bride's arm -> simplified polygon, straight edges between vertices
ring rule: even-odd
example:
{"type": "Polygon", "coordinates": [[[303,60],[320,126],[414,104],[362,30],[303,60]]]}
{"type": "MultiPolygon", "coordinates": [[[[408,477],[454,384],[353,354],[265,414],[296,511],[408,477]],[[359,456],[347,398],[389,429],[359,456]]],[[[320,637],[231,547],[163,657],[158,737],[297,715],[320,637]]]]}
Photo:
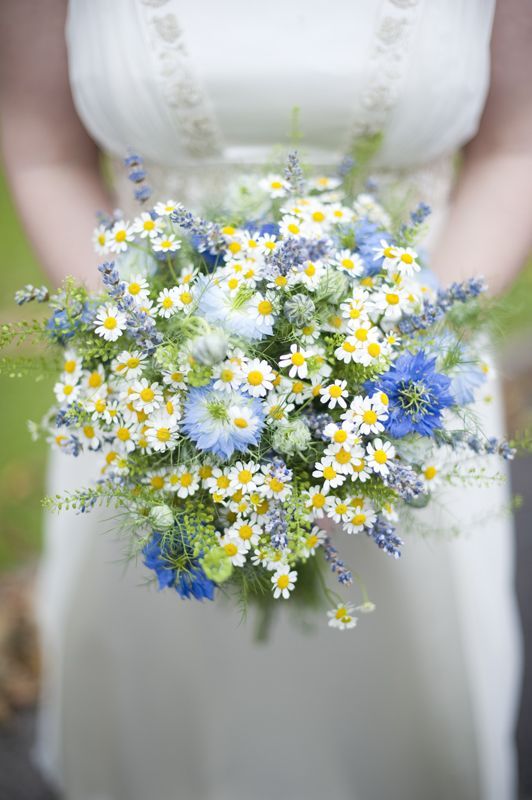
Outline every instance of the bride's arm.
{"type": "Polygon", "coordinates": [[[101,178],[97,148],[83,128],[74,109],[68,83],[67,60],[64,31],[67,0],[3,0],[0,4],[0,126],[5,167],[18,210],[39,259],[52,281],[57,284],[69,273],[93,285],[97,284],[97,261],[91,246],[91,232],[94,227],[96,210],[109,210],[110,201],[101,178]]]}
{"type": "Polygon", "coordinates": [[[480,274],[485,276],[492,292],[498,292],[510,283],[532,250],[532,3],[521,0],[504,0],[497,3],[492,42],[492,70],[490,90],[478,133],[465,150],[463,164],[447,224],[434,251],[433,266],[444,283],[480,274]]]}

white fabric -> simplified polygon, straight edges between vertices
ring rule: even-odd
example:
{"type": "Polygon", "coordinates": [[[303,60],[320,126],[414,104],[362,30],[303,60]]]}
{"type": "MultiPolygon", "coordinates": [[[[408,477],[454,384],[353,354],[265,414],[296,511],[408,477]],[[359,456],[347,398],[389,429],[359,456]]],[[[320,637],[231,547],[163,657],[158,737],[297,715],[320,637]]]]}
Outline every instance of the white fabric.
{"type": "MultiPolygon", "coordinates": [[[[302,800],[510,800],[515,797],[515,768],[512,738],[520,663],[519,634],[512,586],[513,554],[511,523],[502,510],[508,493],[498,485],[490,490],[452,490],[443,504],[463,533],[460,539],[404,531],[406,556],[398,563],[382,554],[367,537],[345,537],[341,544],[343,558],[363,576],[378,609],[351,633],[339,634],[321,625],[310,633],[293,626],[284,607],[267,644],[254,644],[252,621],[241,625],[238,613],[224,605],[185,603],[172,593],[143,589],[143,566],[122,568],[123,544],[117,541],[111,511],[49,518],[40,605],[47,672],[38,748],[39,760],[72,800],[268,800],[282,796],[302,800]]],[[[341,0],[325,6],[315,0],[271,0],[265,7],[238,1],[184,3],[176,0],[71,0],[68,33],[72,84],[78,109],[90,132],[107,152],[119,157],[130,145],[149,157],[158,190],[176,189],[178,200],[201,202],[212,187],[223,185],[229,165],[263,161],[286,134],[292,106],[300,105],[300,120],[309,154],[322,163],[333,163],[355,128],[386,129],[381,166],[398,172],[435,206],[436,218],[443,219],[450,182],[449,155],[475,132],[487,87],[492,2],[477,0],[341,0]]],[[[56,455],[51,464],[50,493],[82,485],[95,473],[91,456],[74,460],[56,455]]],[[[503,430],[496,386],[493,400],[480,406],[488,431],[503,430]]],[[[435,511],[423,517],[431,530],[442,523],[435,511]]],[[[127,194],[119,190],[119,201],[127,206],[127,194]]]]}

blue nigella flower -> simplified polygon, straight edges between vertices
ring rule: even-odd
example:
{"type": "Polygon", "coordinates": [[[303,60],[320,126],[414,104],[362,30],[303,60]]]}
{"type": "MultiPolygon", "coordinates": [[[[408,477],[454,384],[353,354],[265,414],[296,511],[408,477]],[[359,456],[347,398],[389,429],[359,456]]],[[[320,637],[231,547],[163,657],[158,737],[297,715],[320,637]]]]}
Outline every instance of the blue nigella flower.
{"type": "Polygon", "coordinates": [[[389,241],[389,235],[385,232],[375,223],[366,218],[357,223],[355,230],[355,237],[357,249],[365,264],[365,275],[372,275],[378,273],[382,268],[383,259],[375,259],[375,249],[380,247],[381,240],[389,241]]]}
{"type": "Polygon", "coordinates": [[[264,423],[264,414],[260,400],[235,391],[230,393],[217,391],[210,386],[205,387],[191,388],[185,402],[182,428],[186,435],[194,441],[199,449],[211,452],[223,459],[229,459],[235,451],[244,452],[252,445],[258,444],[264,423]]]}
{"type": "Polygon", "coordinates": [[[416,354],[408,353],[399,357],[388,372],[382,375],[374,382],[367,382],[365,387],[368,392],[382,391],[389,397],[388,418],[385,425],[390,435],[399,438],[413,432],[426,436],[431,436],[435,430],[441,428],[441,412],[455,402],[450,392],[451,379],[445,375],[436,372],[435,367],[436,359],[427,357],[424,351],[420,350],[416,354]]]}
{"type": "Polygon", "coordinates": [[[170,537],[163,538],[161,534],[154,531],[148,544],[143,548],[144,562],[145,566],[154,571],[157,576],[159,589],[174,588],[181,597],[187,599],[191,597],[200,600],[206,599],[213,600],[216,586],[205,574],[199,562],[193,559],[187,571],[182,570],[178,571],[173,567],[172,555],[178,555],[172,551],[172,541],[170,537]]]}
{"type": "Polygon", "coordinates": [[[209,322],[217,324],[229,333],[235,334],[249,340],[259,340],[273,333],[273,326],[270,322],[259,321],[251,297],[243,301],[238,297],[232,297],[224,286],[215,283],[206,276],[200,276],[196,284],[199,294],[199,313],[209,322]]]}

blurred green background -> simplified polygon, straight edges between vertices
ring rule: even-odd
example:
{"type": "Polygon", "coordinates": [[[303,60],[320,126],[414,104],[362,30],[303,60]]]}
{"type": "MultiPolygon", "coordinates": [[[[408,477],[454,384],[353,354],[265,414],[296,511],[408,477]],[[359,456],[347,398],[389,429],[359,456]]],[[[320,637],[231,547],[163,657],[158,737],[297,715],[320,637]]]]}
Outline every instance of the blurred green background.
{"type": "MultiPolygon", "coordinates": [[[[0,447],[0,570],[15,566],[38,553],[41,534],[41,518],[40,501],[45,492],[44,477],[47,446],[43,442],[33,443],[27,429],[27,420],[40,418],[52,400],[50,380],[36,382],[35,376],[13,377],[3,373],[0,377],[0,406],[3,431],[0,447]]],[[[27,283],[39,284],[45,280],[27,242],[13,205],[5,179],[0,173],[0,322],[33,317],[37,309],[33,306],[17,307],[13,300],[14,291],[27,283]]],[[[506,351],[528,353],[527,339],[532,331],[532,316],[529,311],[532,297],[532,261],[507,295],[498,314],[504,358],[503,365],[507,396],[513,405],[520,392],[518,375],[506,357],[506,351]]],[[[514,425],[512,415],[509,424],[514,425]]]]}

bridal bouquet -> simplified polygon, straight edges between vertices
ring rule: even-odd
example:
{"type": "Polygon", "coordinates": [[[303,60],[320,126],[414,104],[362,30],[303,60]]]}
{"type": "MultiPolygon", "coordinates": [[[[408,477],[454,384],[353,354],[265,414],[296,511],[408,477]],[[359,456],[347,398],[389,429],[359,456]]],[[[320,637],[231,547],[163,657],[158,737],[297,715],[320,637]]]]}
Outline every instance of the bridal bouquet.
{"type": "MultiPolygon", "coordinates": [[[[511,459],[512,448],[480,431],[468,409],[485,377],[486,365],[473,336],[483,284],[477,279],[436,289],[414,247],[429,210],[421,204],[404,224],[396,222],[370,193],[350,194],[346,168],[338,178],[305,177],[294,152],[283,173],[243,178],[224,209],[204,220],[173,200],[162,201],[129,222],[119,216],[102,219],[94,236],[103,288],[93,295],[70,279],[50,298],[46,290],[27,287],[18,293],[16,301],[46,300],[52,307],[45,334],[62,348],[60,374],[54,388],[56,401],[40,428],[66,457],[93,450],[99,465],[98,482],[48,503],[85,512],[102,500],[122,509],[133,549],[156,575],[160,587],[173,588],[182,598],[213,599],[217,590],[237,593],[244,600],[269,596],[281,602],[299,594],[326,563],[343,588],[353,583],[353,574],[342,558],[342,543],[350,536],[369,536],[384,553],[398,559],[403,543],[395,528],[404,510],[427,504],[434,485],[470,474],[471,455],[492,454],[511,459]]],[[[356,608],[319,578],[315,583],[330,601],[329,624],[339,630],[354,627],[357,611],[373,608],[362,586],[362,602],[356,608]]],[[[126,160],[139,200],[146,202],[150,194],[139,157],[126,160]]]]}

